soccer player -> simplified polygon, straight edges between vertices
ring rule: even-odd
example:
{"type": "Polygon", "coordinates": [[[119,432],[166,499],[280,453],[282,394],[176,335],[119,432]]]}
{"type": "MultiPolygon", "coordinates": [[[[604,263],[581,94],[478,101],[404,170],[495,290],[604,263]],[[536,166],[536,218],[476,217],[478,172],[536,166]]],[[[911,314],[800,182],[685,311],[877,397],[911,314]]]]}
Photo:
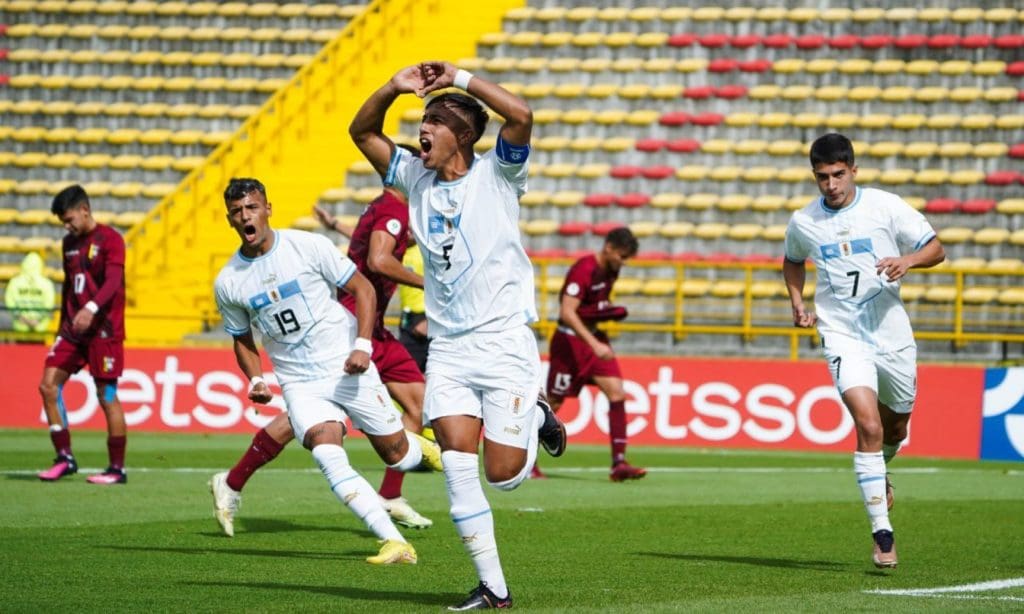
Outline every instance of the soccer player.
{"type": "Polygon", "coordinates": [[[372,564],[416,563],[416,553],[394,526],[375,491],[350,464],[342,446],[346,414],[366,435],[379,455],[391,468],[403,471],[417,469],[423,462],[437,466],[440,459],[430,458],[433,448],[402,428],[402,420],[371,361],[375,303],[373,286],[357,271],[352,261],[340,255],[328,238],[296,230],[274,230],[269,223],[272,208],[263,185],[255,179],[232,179],[224,192],[228,221],[241,239],[241,247],[220,272],[215,282],[215,298],[227,332],[232,335],[238,367],[250,380],[249,399],[267,404],[273,396],[263,378],[259,354],[252,333],[253,324],[259,329],[283,393],[294,435],[310,450],[335,495],[383,541],[379,554],[366,559],[372,564]],[[336,301],[337,287],[356,297],[355,316],[336,301]]]}
{"type": "Polygon", "coordinates": [[[861,188],[854,185],[857,172],[851,141],[841,134],[827,134],[814,141],[810,151],[810,161],[821,196],[793,215],[786,231],[783,273],[790,299],[795,326],[809,328],[816,325],[831,375],[855,424],[857,439],[854,468],[870,523],[874,543],[872,560],[877,568],[895,568],[898,561],[888,512],[893,500],[885,468],[907,435],[907,430],[916,395],[916,346],[908,316],[900,297],[900,282],[910,269],[931,267],[945,260],[944,250],[928,221],[897,195],[872,188],[861,188]],[[808,258],[815,264],[817,275],[814,312],[807,310],[802,297],[808,258]]]}
{"type": "Polygon", "coordinates": [[[123,410],[117,395],[117,382],[123,371],[125,284],[124,274],[125,244],[120,234],[108,226],[99,223],[93,218],[88,194],[80,185],[72,185],[60,191],[52,201],[51,210],[68,231],[62,242],[63,271],[62,304],[58,334],[46,357],[42,379],[39,388],[50,429],[50,436],[57,455],[53,467],[37,475],[42,481],[54,481],[78,471],[77,462],[72,452],[70,434],[62,398],[62,388],[70,376],[87,365],[94,381],[97,399],[106,417],[108,435],[107,442],[109,465],[103,472],[87,477],[88,482],[101,485],[124,484],[128,480],[124,465],[126,442],[126,427],[123,410]]]}
{"type": "MultiPolygon", "coordinates": [[[[425,310],[424,290],[408,286],[400,286],[399,295],[401,308],[400,331],[399,340],[416,362],[420,370],[425,373],[429,350],[430,341],[425,310]]],[[[415,249],[408,249],[403,257],[402,264],[408,269],[422,276],[424,268],[422,255],[419,249],[415,247],[415,240],[411,236],[409,245],[415,249]]]]}
{"type": "Polygon", "coordinates": [[[532,114],[525,102],[499,86],[444,62],[426,62],[402,69],[365,101],[349,127],[353,140],[386,181],[409,196],[411,228],[424,258],[425,308],[432,340],[427,369],[427,390],[424,411],[441,446],[452,519],[481,581],[464,602],[449,609],[461,610],[511,606],[512,599],[500,564],[491,510],[479,480],[478,447],[483,432],[483,465],[488,483],[502,490],[512,490],[526,479],[535,460],[538,441],[555,457],[565,451],[565,430],[546,403],[538,403],[540,364],[535,336],[527,324],[535,319],[533,269],[519,238],[519,197],[526,189],[532,114]],[[413,93],[421,97],[452,85],[471,94],[449,93],[432,98],[426,106],[419,132],[421,153],[418,158],[397,147],[382,133],[386,111],[400,94],[413,93]],[[475,96],[504,119],[493,150],[476,157],[473,146],[485,131],[488,113],[475,96]]]}
{"type": "MultiPolygon", "coordinates": [[[[557,412],[566,397],[577,397],[584,384],[595,383],[609,400],[608,418],[612,460],[609,478],[617,482],[644,478],[647,470],[628,464],[625,455],[627,440],[625,403],[626,399],[620,367],[606,334],[597,328],[598,322],[624,319],[627,314],[625,307],[612,305],[609,299],[622,265],[638,251],[638,241],[628,227],[613,229],[607,236],[600,251],[581,258],[570,267],[561,290],[558,326],[553,334],[550,344],[550,365],[547,378],[546,393],[553,409],[557,412]]],[[[534,477],[542,476],[536,466],[534,477]]]]}
{"type": "MultiPolygon", "coordinates": [[[[373,333],[373,354],[371,358],[389,392],[404,410],[402,417],[406,429],[415,433],[423,432],[422,409],[425,384],[423,375],[405,349],[384,325],[384,314],[397,282],[422,288],[422,276],[409,272],[401,263],[402,254],[406,251],[408,228],[408,210],[403,194],[391,188],[386,190],[366,208],[354,228],[345,226],[324,209],[317,207],[315,211],[322,224],[352,238],[347,255],[374,287],[377,307],[373,333]]],[[[215,474],[210,482],[216,517],[226,535],[234,536],[233,520],[240,503],[241,491],[254,472],[277,456],[294,437],[286,415],[281,414],[255,435],[250,446],[230,471],[215,474]]],[[[388,468],[378,492],[394,522],[407,527],[419,529],[432,526],[432,521],[415,510],[401,494],[405,473],[388,468]]],[[[340,300],[351,311],[355,311],[354,296],[341,292],[340,300]]]]}

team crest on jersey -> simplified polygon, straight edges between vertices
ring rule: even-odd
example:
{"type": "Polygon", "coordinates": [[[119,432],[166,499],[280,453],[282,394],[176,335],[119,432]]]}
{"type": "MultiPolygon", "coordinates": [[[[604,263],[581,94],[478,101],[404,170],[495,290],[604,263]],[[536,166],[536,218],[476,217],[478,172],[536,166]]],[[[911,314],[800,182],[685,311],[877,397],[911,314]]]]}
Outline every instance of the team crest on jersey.
{"type": "Polygon", "coordinates": [[[102,358],[102,368],[103,372],[107,373],[111,372],[114,368],[115,361],[114,357],[106,356],[102,358]]]}
{"type": "Polygon", "coordinates": [[[91,244],[88,251],[87,255],[87,259],[91,260],[95,258],[99,253],[100,249],[97,244],[91,244]]]}
{"type": "Polygon", "coordinates": [[[840,252],[843,257],[851,256],[852,252],[851,244],[848,242],[842,242],[839,245],[840,252]]]}

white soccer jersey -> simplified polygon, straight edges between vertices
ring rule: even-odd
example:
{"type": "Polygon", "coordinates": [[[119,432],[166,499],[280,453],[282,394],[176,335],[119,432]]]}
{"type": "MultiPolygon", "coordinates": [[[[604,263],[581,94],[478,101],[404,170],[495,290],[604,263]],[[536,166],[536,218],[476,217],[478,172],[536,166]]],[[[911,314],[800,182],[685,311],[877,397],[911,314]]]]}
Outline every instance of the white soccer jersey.
{"type": "Polygon", "coordinates": [[[482,156],[476,156],[466,176],[454,182],[439,181],[435,171],[423,168],[422,160],[397,147],[384,183],[397,187],[409,196],[410,224],[424,258],[425,309],[431,336],[448,336],[472,330],[490,332],[507,330],[536,320],[533,267],[522,245],[519,228],[519,198],[526,190],[528,165],[526,148],[511,148],[499,137],[498,146],[482,156]]]}
{"type": "Polygon", "coordinates": [[[277,230],[272,248],[268,253],[251,260],[237,252],[219,273],[215,283],[215,297],[226,331],[234,337],[249,332],[253,323],[261,331],[263,344],[274,366],[275,374],[281,384],[318,379],[342,373],[356,333],[356,318],[336,300],[336,288],[344,286],[356,271],[354,263],[340,253],[327,237],[297,230],[277,230]]]}
{"type": "Polygon", "coordinates": [[[810,258],[818,271],[815,297],[815,311],[818,317],[818,330],[828,347],[830,337],[836,335],[863,342],[885,353],[915,345],[909,319],[900,297],[900,281],[892,282],[876,272],[876,262],[883,257],[896,257],[917,251],[935,236],[935,232],[924,216],[894,194],[873,188],[858,188],[854,201],[839,211],[826,207],[823,198],[818,198],[802,209],[794,213],[788,225],[785,240],[785,257],[792,262],[801,263],[810,258]]]}

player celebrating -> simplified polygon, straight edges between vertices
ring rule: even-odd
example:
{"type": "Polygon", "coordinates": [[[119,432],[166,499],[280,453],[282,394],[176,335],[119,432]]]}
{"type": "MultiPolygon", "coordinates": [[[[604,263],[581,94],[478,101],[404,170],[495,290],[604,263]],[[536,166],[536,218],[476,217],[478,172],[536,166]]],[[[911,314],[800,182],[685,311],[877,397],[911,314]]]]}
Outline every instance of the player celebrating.
{"type": "Polygon", "coordinates": [[[365,434],[381,458],[393,469],[408,471],[419,467],[423,461],[438,463],[416,437],[402,429],[400,417],[370,360],[375,303],[374,289],[349,260],[341,256],[328,239],[314,234],[290,230],[274,231],[269,224],[271,209],[264,186],[255,179],[232,179],[224,193],[228,221],[242,241],[240,249],[220,272],[215,283],[215,295],[225,328],[234,339],[234,350],[239,367],[250,380],[249,399],[265,404],[273,397],[262,377],[260,358],[250,328],[254,324],[262,331],[264,343],[281,386],[294,434],[311,451],[335,495],[383,541],[379,554],[366,559],[373,564],[416,563],[416,553],[396,529],[373,489],[351,466],[342,446],[346,413],[365,434]],[[337,287],[356,296],[355,317],[335,300],[337,287]]]}
{"type": "Polygon", "coordinates": [[[466,601],[449,609],[462,610],[510,606],[512,601],[499,560],[491,510],[479,480],[478,453],[481,430],[484,436],[484,469],[488,482],[501,490],[511,490],[524,481],[535,461],[538,438],[553,456],[564,452],[565,430],[547,406],[536,403],[540,370],[536,341],[528,323],[536,319],[532,266],[522,246],[518,230],[519,198],[526,188],[532,113],[524,102],[501,87],[444,62],[425,62],[401,70],[365,101],[350,125],[350,135],[385,180],[408,195],[412,230],[424,257],[425,308],[432,340],[427,368],[427,392],[424,410],[441,446],[452,519],[481,581],[466,601]],[[422,153],[418,158],[398,148],[382,133],[386,111],[400,94],[411,93],[422,96],[453,85],[474,95],[505,119],[494,149],[477,158],[472,147],[484,132],[489,115],[476,99],[459,93],[438,96],[426,104],[419,134],[422,153]]]}
{"type": "MultiPolygon", "coordinates": [[[[557,412],[565,398],[577,396],[587,382],[596,384],[609,400],[608,419],[612,458],[610,480],[618,482],[643,478],[647,470],[630,465],[625,458],[627,439],[626,426],[625,395],[620,367],[606,334],[595,326],[598,322],[624,319],[627,314],[625,307],[611,305],[609,301],[613,286],[625,261],[634,256],[638,249],[638,241],[628,227],[620,227],[609,232],[600,251],[579,259],[568,271],[560,293],[559,321],[550,343],[550,366],[547,379],[547,395],[553,409],[557,412]]],[[[535,478],[540,470],[535,467],[535,478]]]]}
{"type": "MultiPolygon", "coordinates": [[[[408,210],[403,194],[390,188],[386,190],[364,210],[355,228],[345,226],[323,209],[316,208],[316,215],[325,226],[352,238],[347,255],[374,287],[377,309],[373,332],[373,354],[371,358],[389,392],[404,410],[402,417],[406,430],[416,433],[423,431],[422,411],[425,382],[423,375],[409,354],[384,325],[384,315],[397,282],[422,288],[422,277],[406,269],[400,261],[406,249],[408,229],[408,210]]],[[[234,534],[233,520],[240,503],[242,489],[254,472],[277,456],[294,437],[286,415],[281,414],[255,435],[248,449],[230,471],[215,474],[210,482],[216,517],[225,533],[229,536],[234,534]]],[[[402,496],[404,473],[388,468],[378,492],[393,520],[403,526],[420,529],[432,526],[432,521],[417,512],[402,496]]],[[[355,312],[355,301],[353,295],[342,293],[341,300],[350,311],[355,312]]]]}
{"type": "Polygon", "coordinates": [[[122,407],[117,396],[117,382],[123,370],[125,283],[124,277],[125,245],[122,237],[113,229],[97,222],[92,216],[88,195],[80,185],[72,185],[60,191],[52,201],[51,212],[58,217],[68,232],[61,243],[64,275],[60,324],[58,335],[46,358],[42,380],[39,387],[50,429],[50,436],[57,454],[54,465],[37,476],[44,481],[53,481],[77,472],[78,467],[71,448],[71,440],[62,399],[62,388],[71,375],[87,365],[94,380],[97,398],[106,418],[108,435],[107,442],[109,465],[103,472],[86,478],[89,483],[106,485],[127,483],[124,465],[126,442],[126,426],[122,407]]]}
{"type": "Polygon", "coordinates": [[[786,232],[783,272],[792,307],[794,325],[806,328],[817,326],[831,375],[856,425],[857,443],[853,466],[870,522],[874,541],[873,562],[878,568],[895,568],[898,562],[888,510],[893,496],[886,475],[886,465],[905,438],[916,394],[916,347],[908,316],[900,299],[900,282],[909,269],[931,267],[945,260],[944,250],[927,220],[898,196],[880,190],[855,186],[856,168],[851,140],[839,134],[826,134],[811,144],[810,161],[821,197],[793,214],[786,232]],[[811,259],[817,269],[816,314],[807,310],[802,300],[806,259],[811,259]]]}

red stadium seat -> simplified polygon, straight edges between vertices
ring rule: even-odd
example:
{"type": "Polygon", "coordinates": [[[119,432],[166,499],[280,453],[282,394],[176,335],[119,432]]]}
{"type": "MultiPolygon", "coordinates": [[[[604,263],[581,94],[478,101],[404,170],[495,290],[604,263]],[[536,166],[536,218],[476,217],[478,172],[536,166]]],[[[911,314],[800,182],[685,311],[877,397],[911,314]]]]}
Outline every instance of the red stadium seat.
{"type": "Polygon", "coordinates": [[[636,141],[635,146],[636,150],[648,153],[656,153],[666,148],[667,144],[667,140],[656,138],[644,138],[636,141]]]}
{"type": "Polygon", "coordinates": [[[688,47],[694,44],[697,39],[697,35],[689,33],[678,33],[669,36],[667,40],[667,45],[674,47],[688,47]]]}
{"type": "Polygon", "coordinates": [[[705,34],[700,36],[697,41],[700,45],[706,48],[719,48],[724,46],[729,43],[729,35],[718,33],[713,33],[711,34],[705,34]]]}
{"type": "Polygon", "coordinates": [[[626,226],[625,223],[617,221],[605,221],[594,224],[590,229],[591,233],[598,236],[605,236],[614,229],[626,226]]]}
{"type": "Polygon", "coordinates": [[[699,100],[709,99],[714,95],[715,89],[710,86],[692,86],[686,88],[683,92],[683,97],[688,99],[699,100]]]}
{"type": "Polygon", "coordinates": [[[715,263],[730,263],[739,261],[739,256],[730,252],[711,252],[713,253],[704,254],[702,258],[703,261],[715,263]]]}
{"type": "Polygon", "coordinates": [[[575,261],[579,259],[593,254],[593,250],[583,249],[578,249],[567,252],[566,257],[571,259],[575,261]]]}
{"type": "Polygon", "coordinates": [[[619,179],[632,179],[638,177],[641,173],[642,169],[640,167],[631,165],[619,165],[612,168],[609,173],[612,178],[619,179]]]}
{"type": "Polygon", "coordinates": [[[1006,186],[1017,182],[1021,177],[1018,172],[1009,170],[1002,170],[1000,171],[993,171],[988,174],[985,179],[985,184],[993,186],[1006,186]]]}
{"type": "Polygon", "coordinates": [[[750,254],[739,257],[739,262],[760,264],[763,263],[773,263],[781,260],[781,256],[765,254],[750,254]]]}
{"type": "Polygon", "coordinates": [[[772,61],[767,59],[754,59],[739,62],[738,68],[741,72],[752,73],[764,73],[771,69],[772,65],[772,61]]]}
{"type": "Polygon", "coordinates": [[[670,259],[676,262],[680,262],[689,263],[702,261],[704,258],[702,254],[695,252],[679,252],[672,255],[670,259]]]}
{"type": "MultiPolygon", "coordinates": [[[[1017,159],[1024,158],[1024,143],[1018,143],[1010,147],[1008,151],[1008,157],[1017,159]]],[[[1024,91],[1021,92],[1024,93],[1024,91]]]]}
{"type": "Polygon", "coordinates": [[[997,204],[996,200],[988,199],[973,199],[964,201],[961,205],[960,210],[962,213],[969,214],[983,215],[994,211],[997,204]]]}
{"type": "Polygon", "coordinates": [[[526,250],[528,255],[531,259],[536,258],[562,258],[566,256],[566,252],[564,249],[556,248],[547,248],[549,249],[526,250]]]}
{"type": "Polygon", "coordinates": [[[1018,50],[1024,47],[1024,35],[1012,34],[1007,34],[995,38],[993,42],[994,46],[999,49],[1010,50],[1018,50]]]}
{"type": "Polygon", "coordinates": [[[691,117],[691,122],[696,125],[701,126],[716,126],[721,124],[724,120],[724,116],[717,113],[712,113],[701,113],[691,117]]]}
{"type": "Polygon", "coordinates": [[[1006,70],[1006,74],[1010,76],[1015,76],[1017,77],[1024,76],[1024,61],[1017,61],[1011,63],[1007,65],[1006,70]]]}
{"type": "Polygon", "coordinates": [[[985,34],[973,34],[962,37],[959,43],[959,47],[967,49],[981,49],[990,46],[992,42],[992,37],[985,34]]]}
{"type": "Polygon", "coordinates": [[[636,260],[659,261],[667,261],[671,259],[671,255],[669,252],[661,251],[643,251],[637,253],[634,258],[636,260]]]}
{"type": "Polygon", "coordinates": [[[848,34],[834,36],[828,39],[828,46],[833,49],[852,49],[857,46],[859,40],[859,36],[848,34]]]}
{"type": "Polygon", "coordinates": [[[790,35],[783,33],[776,33],[763,37],[761,42],[764,47],[775,49],[786,49],[793,44],[793,39],[790,35]]]}
{"type": "Polygon", "coordinates": [[[0,48],[0,61],[5,61],[7,58],[9,53],[9,49],[5,48],[0,48]]]}
{"type": "Polygon", "coordinates": [[[729,45],[735,48],[744,49],[756,46],[761,41],[761,37],[756,34],[746,34],[742,35],[737,35],[730,38],[729,45]]]}
{"type": "Polygon", "coordinates": [[[700,142],[694,139],[677,139],[673,140],[670,140],[667,144],[668,151],[679,153],[694,153],[700,150],[701,146],[700,142]]]}
{"type": "Polygon", "coordinates": [[[932,36],[928,39],[927,46],[933,49],[950,49],[958,45],[959,41],[959,37],[952,34],[938,34],[932,36]]]}
{"type": "Polygon", "coordinates": [[[644,178],[655,180],[662,180],[673,176],[676,169],[673,167],[665,165],[657,165],[642,169],[641,173],[644,178]]]}
{"type": "Polygon", "coordinates": [[[876,50],[886,47],[892,44],[893,40],[891,36],[882,34],[876,34],[862,37],[859,43],[860,46],[865,49],[876,50]]]}
{"type": "Polygon", "coordinates": [[[727,73],[736,71],[739,67],[739,63],[737,60],[728,58],[717,58],[708,63],[707,71],[711,73],[727,73]]]}
{"type": "Polygon", "coordinates": [[[893,44],[897,49],[910,50],[926,46],[928,39],[925,35],[917,34],[907,34],[894,39],[893,44]]]}
{"type": "Polygon", "coordinates": [[[8,29],[8,24],[2,23],[0,23],[0,37],[5,36],[8,29]]]}
{"type": "Polygon", "coordinates": [[[615,204],[620,207],[632,209],[639,208],[648,205],[651,199],[649,194],[635,192],[637,193],[627,193],[617,197],[615,204]]]}
{"type": "Polygon", "coordinates": [[[10,80],[10,75],[4,73],[0,73],[0,87],[9,85],[10,80]]]}
{"type": "Polygon", "coordinates": [[[931,214],[946,214],[956,212],[960,207],[960,201],[950,198],[936,198],[927,202],[924,209],[925,212],[931,214]]]}
{"type": "Polygon", "coordinates": [[[572,221],[561,223],[558,229],[558,234],[564,236],[577,236],[590,232],[591,226],[588,222],[572,221]]]}
{"type": "Polygon", "coordinates": [[[603,193],[597,193],[595,194],[589,194],[583,198],[583,202],[584,206],[594,208],[603,208],[608,207],[616,200],[616,195],[603,193]]]}
{"type": "Polygon", "coordinates": [[[715,88],[714,93],[716,97],[729,100],[734,100],[742,98],[746,96],[748,92],[748,87],[741,85],[736,84],[732,85],[727,85],[715,88]]]}
{"type": "Polygon", "coordinates": [[[806,34],[796,38],[794,42],[797,48],[803,50],[814,50],[819,49],[825,45],[827,39],[823,36],[818,34],[806,34]]]}
{"type": "Polygon", "coordinates": [[[687,112],[676,111],[674,112],[669,112],[662,115],[659,119],[659,124],[664,126],[675,127],[686,125],[690,120],[690,116],[687,112]]]}

